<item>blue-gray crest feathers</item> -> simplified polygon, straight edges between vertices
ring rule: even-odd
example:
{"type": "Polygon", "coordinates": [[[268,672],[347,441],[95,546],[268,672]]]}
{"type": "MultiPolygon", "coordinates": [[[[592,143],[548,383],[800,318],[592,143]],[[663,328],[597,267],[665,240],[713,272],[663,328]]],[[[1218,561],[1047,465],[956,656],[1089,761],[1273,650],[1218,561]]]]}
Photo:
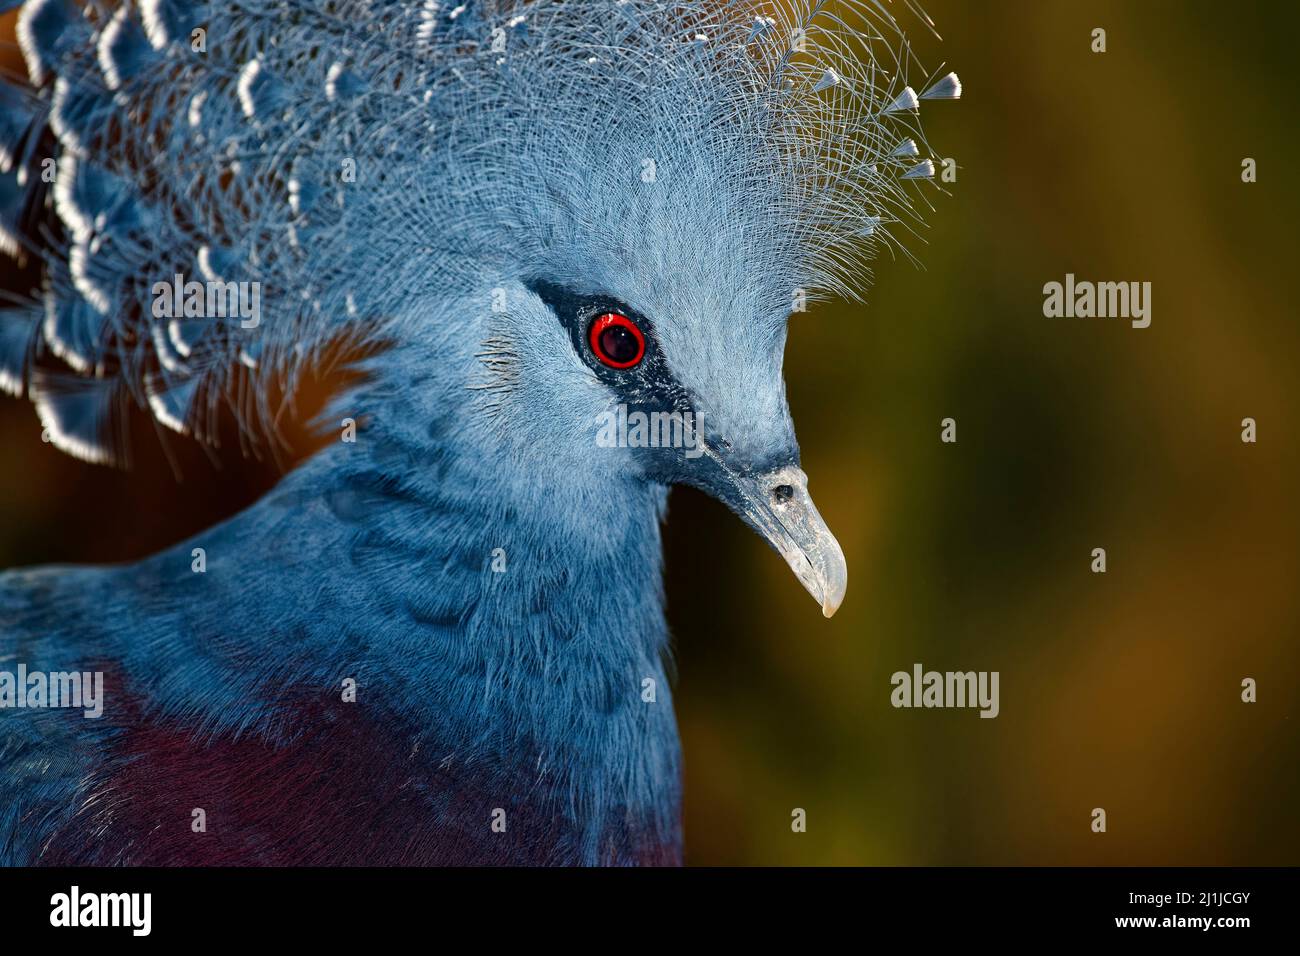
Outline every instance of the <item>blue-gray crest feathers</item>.
{"type": "Polygon", "coordinates": [[[134,402],[168,428],[210,440],[223,405],[250,431],[273,431],[277,415],[264,384],[290,395],[304,362],[332,342],[401,338],[438,311],[432,304],[485,293],[499,281],[537,273],[596,285],[627,271],[656,277],[704,267],[724,283],[746,282],[760,312],[785,316],[792,289],[849,296],[859,289],[875,248],[902,249],[899,238],[914,227],[920,183],[935,174],[917,119],[921,101],[959,96],[955,74],[909,87],[917,66],[898,22],[879,0],[780,4],[670,0],[465,4],[384,0],[140,0],[124,3],[28,0],[17,29],[30,83],[0,83],[0,252],[38,260],[43,278],[32,299],[0,308],[0,389],[31,398],[56,445],[89,461],[116,461],[120,412],[134,402]],[[187,282],[202,285],[198,316],[188,307],[187,282]],[[257,322],[244,311],[253,284],[259,297],[257,322]]]}

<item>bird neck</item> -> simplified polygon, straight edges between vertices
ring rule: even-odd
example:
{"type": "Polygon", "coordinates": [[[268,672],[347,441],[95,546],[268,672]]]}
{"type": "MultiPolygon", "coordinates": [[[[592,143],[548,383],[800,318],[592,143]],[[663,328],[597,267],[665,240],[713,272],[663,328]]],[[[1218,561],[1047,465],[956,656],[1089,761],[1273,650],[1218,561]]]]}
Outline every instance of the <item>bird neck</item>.
{"type": "MultiPolygon", "coordinates": [[[[354,681],[356,706],[371,705],[389,725],[405,727],[431,759],[468,760],[499,769],[498,783],[527,783],[588,821],[631,820],[671,841],[676,832],[679,795],[678,740],[666,672],[667,630],[662,608],[660,524],[667,490],[641,482],[586,481],[565,462],[521,464],[474,429],[372,396],[355,432],[340,419],[340,438],[295,470],[253,508],[181,546],[182,554],[157,557],[193,598],[186,627],[167,644],[177,667],[153,659],[146,672],[164,675],[151,690],[161,709],[192,713],[198,700],[208,725],[267,729],[287,720],[249,687],[316,688],[337,701],[354,681]],[[205,548],[206,571],[192,574],[190,556],[195,547],[205,548]]],[[[610,824],[592,822],[591,839],[610,824]]]]}

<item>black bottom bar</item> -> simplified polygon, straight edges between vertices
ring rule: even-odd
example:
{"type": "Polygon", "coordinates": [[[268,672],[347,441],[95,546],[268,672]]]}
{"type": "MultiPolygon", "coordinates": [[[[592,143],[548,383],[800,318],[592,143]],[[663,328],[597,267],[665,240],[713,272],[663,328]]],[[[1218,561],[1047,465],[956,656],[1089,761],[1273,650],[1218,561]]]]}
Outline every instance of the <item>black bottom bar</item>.
{"type": "Polygon", "coordinates": [[[779,928],[819,935],[830,930],[866,940],[922,931],[925,939],[1018,940],[1054,936],[1184,942],[1199,938],[1225,943],[1291,933],[1298,870],[1253,868],[963,869],[886,869],[610,871],[606,870],[132,870],[48,869],[0,870],[0,921],[7,943],[36,935],[80,940],[144,937],[174,941],[320,940],[332,944],[414,932],[472,932],[475,925],[499,939],[502,930],[533,931],[565,925],[578,934],[614,920],[661,939],[671,925],[681,942],[691,925],[763,933],[779,928]]]}

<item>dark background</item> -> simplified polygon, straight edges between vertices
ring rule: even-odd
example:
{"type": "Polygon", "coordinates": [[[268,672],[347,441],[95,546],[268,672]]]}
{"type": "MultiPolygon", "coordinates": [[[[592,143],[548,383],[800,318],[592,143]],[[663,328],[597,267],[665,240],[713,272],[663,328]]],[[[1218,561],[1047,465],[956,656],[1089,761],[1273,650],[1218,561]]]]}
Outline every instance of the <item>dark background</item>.
{"type": "MultiPolygon", "coordinates": [[[[685,747],[687,852],[690,863],[969,864],[1294,864],[1300,862],[1300,749],[1294,716],[1300,627],[1300,509],[1297,505],[1296,171],[1295,4],[1200,2],[925,2],[945,41],[910,31],[922,61],[958,70],[965,89],[961,103],[926,103],[922,112],[936,157],[954,156],[961,169],[914,250],[924,267],[882,260],[867,305],[830,304],[793,317],[787,360],[789,395],[814,496],[847,553],[851,584],[840,614],[826,622],[780,559],[720,506],[691,491],[674,491],[667,534],[668,597],[681,674],[676,698],[685,747]],[[983,721],[971,710],[893,710],[889,675],[919,662],[934,670],[999,670],[1002,715],[983,721]],[[1152,281],[1153,325],[1137,330],[1120,320],[1044,318],[1042,286],[1069,273],[1095,281],[1152,281]],[[939,443],[940,419],[957,419],[958,444],[939,443]],[[1258,420],[1258,444],[1240,442],[1241,418],[1258,420]],[[1107,548],[1108,573],[1090,573],[1092,548],[1107,548]],[[1241,678],[1258,681],[1258,703],[1240,702],[1241,678]],[[1107,809],[1108,833],[1090,832],[1092,808],[1107,809]],[[1259,182],[1241,183],[1241,160],[1257,159],[1259,182]],[[1090,52],[1092,28],[1107,29],[1107,53],[1090,52]],[[790,832],[793,807],[808,811],[807,833],[790,832]]],[[[31,406],[0,397],[0,566],[133,559],[200,529],[251,500],[274,479],[275,465],[229,454],[218,464],[171,438],[184,481],[176,482],[146,419],[137,418],[134,471],[125,474],[79,463],[44,444],[31,406]]],[[[0,18],[0,38],[11,39],[13,15],[0,18]]]]}

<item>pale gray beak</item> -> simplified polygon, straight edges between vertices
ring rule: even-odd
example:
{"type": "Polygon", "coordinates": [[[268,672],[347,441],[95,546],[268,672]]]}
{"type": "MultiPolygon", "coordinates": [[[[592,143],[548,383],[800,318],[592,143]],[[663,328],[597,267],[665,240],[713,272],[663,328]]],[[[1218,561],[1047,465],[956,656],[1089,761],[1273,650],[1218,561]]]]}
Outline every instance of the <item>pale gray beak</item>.
{"type": "Polygon", "coordinates": [[[842,550],[808,494],[806,474],[798,467],[788,465],[756,476],[733,478],[743,497],[743,513],[748,522],[781,554],[804,587],[820,604],[825,617],[830,618],[842,603],[847,585],[847,566],[842,550]]]}

